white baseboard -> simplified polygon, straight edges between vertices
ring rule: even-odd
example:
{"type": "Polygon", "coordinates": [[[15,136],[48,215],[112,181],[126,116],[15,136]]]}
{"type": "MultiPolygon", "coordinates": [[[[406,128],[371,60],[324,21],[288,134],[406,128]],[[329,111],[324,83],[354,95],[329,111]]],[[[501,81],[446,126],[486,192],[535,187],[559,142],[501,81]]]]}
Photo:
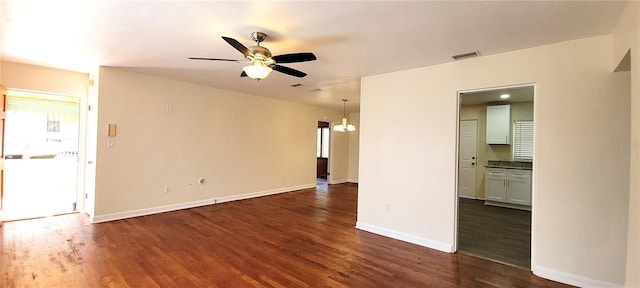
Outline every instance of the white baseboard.
{"type": "Polygon", "coordinates": [[[388,229],[360,222],[356,222],[356,228],[365,231],[395,239],[411,243],[433,249],[449,253],[453,253],[453,245],[434,241],[422,238],[388,229]]]}
{"type": "Polygon", "coordinates": [[[340,179],[336,180],[333,180],[329,181],[328,185],[329,184],[333,185],[336,184],[340,184],[350,182],[346,179],[340,179]]]}
{"type": "Polygon", "coordinates": [[[601,288],[612,287],[623,287],[623,285],[606,282],[588,278],[564,272],[544,267],[537,266],[532,268],[532,273],[540,277],[551,280],[563,283],[580,287],[597,287],[601,288]]]}
{"type": "Polygon", "coordinates": [[[202,200],[154,207],[128,211],[114,213],[102,215],[92,216],[88,219],[93,223],[98,223],[136,217],[167,212],[198,207],[203,206],[239,200],[265,196],[311,188],[313,188],[317,185],[315,183],[289,187],[251,193],[202,200]]]}
{"type": "Polygon", "coordinates": [[[332,180],[329,184],[335,184],[352,183],[358,183],[358,180],[356,179],[341,179],[337,180],[332,180]]]}
{"type": "Polygon", "coordinates": [[[98,223],[130,218],[173,211],[209,205],[216,203],[216,199],[207,199],[198,201],[182,203],[141,209],[121,212],[114,213],[102,215],[98,215],[90,217],[90,222],[94,223],[98,223]]]}
{"type": "Polygon", "coordinates": [[[484,206],[485,205],[490,206],[494,206],[508,208],[517,209],[521,210],[532,211],[532,206],[521,205],[517,204],[512,204],[508,203],[485,200],[484,206]]]}
{"type": "Polygon", "coordinates": [[[317,184],[313,183],[312,184],[308,184],[276,189],[251,193],[216,198],[216,203],[221,203],[240,200],[259,197],[289,192],[311,188],[315,188],[317,184]]]}

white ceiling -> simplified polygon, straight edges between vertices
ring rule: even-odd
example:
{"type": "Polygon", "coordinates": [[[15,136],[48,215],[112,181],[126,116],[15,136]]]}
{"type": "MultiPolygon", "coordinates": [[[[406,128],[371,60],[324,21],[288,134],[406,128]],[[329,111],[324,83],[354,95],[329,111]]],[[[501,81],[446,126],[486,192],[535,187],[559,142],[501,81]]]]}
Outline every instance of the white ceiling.
{"type": "Polygon", "coordinates": [[[341,99],[348,98],[347,111],[359,111],[360,77],[450,62],[452,55],[478,50],[483,56],[563,41],[611,33],[626,3],[615,1],[310,1],[99,1],[2,0],[0,4],[2,20],[1,57],[5,60],[85,72],[90,72],[96,65],[120,67],[129,70],[231,90],[304,103],[342,109],[341,99]],[[242,67],[239,63],[190,60],[186,57],[204,57],[242,59],[242,55],[219,37],[226,36],[234,38],[247,46],[253,45],[249,34],[260,30],[270,36],[263,44],[275,55],[299,52],[312,52],[318,57],[317,61],[284,65],[309,73],[306,78],[298,78],[274,72],[269,78],[259,81],[239,77],[242,67]],[[297,82],[303,85],[296,88],[289,87],[297,82]]]}
{"type": "Polygon", "coordinates": [[[461,93],[461,105],[493,104],[500,104],[520,102],[534,101],[534,86],[522,86],[518,87],[499,88],[495,89],[461,93]],[[499,97],[504,94],[508,94],[510,98],[504,99],[499,97]]]}

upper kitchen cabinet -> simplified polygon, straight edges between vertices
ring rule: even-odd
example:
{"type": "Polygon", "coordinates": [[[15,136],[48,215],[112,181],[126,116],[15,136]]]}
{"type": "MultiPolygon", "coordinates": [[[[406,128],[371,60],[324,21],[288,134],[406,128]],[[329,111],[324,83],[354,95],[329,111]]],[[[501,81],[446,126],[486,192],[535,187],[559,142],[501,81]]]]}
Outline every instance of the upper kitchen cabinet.
{"type": "Polygon", "coordinates": [[[510,105],[496,105],[492,106],[487,106],[487,110],[486,135],[486,144],[511,144],[510,141],[511,137],[510,136],[511,127],[510,122],[510,105]]]}

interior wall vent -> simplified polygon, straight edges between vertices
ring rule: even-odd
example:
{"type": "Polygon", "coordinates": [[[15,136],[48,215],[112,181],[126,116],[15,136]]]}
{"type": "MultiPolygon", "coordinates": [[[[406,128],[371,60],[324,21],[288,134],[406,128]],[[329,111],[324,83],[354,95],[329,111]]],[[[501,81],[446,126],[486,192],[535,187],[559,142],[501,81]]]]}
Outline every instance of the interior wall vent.
{"type": "Polygon", "coordinates": [[[480,52],[476,50],[476,51],[460,54],[452,56],[452,57],[454,60],[458,60],[468,58],[475,57],[480,55],[480,52]]]}

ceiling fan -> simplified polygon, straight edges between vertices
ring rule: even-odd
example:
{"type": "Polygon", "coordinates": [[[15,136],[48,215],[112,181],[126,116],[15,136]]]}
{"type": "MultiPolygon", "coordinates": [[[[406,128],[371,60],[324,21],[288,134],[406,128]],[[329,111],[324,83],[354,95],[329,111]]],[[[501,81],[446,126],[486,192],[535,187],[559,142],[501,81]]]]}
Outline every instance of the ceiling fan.
{"type": "Polygon", "coordinates": [[[253,79],[260,80],[265,78],[274,70],[289,75],[301,78],[306,76],[307,74],[301,71],[278,64],[281,63],[292,63],[312,61],[317,59],[313,53],[308,52],[287,54],[272,56],[271,52],[265,47],[259,45],[268,36],[262,32],[253,32],[251,35],[252,39],[256,42],[256,46],[245,47],[245,46],[233,38],[222,36],[222,39],[239,51],[245,56],[245,60],[222,59],[216,58],[211,58],[189,57],[188,59],[198,60],[231,61],[250,65],[243,66],[243,71],[240,76],[243,77],[249,77],[253,79]]]}

